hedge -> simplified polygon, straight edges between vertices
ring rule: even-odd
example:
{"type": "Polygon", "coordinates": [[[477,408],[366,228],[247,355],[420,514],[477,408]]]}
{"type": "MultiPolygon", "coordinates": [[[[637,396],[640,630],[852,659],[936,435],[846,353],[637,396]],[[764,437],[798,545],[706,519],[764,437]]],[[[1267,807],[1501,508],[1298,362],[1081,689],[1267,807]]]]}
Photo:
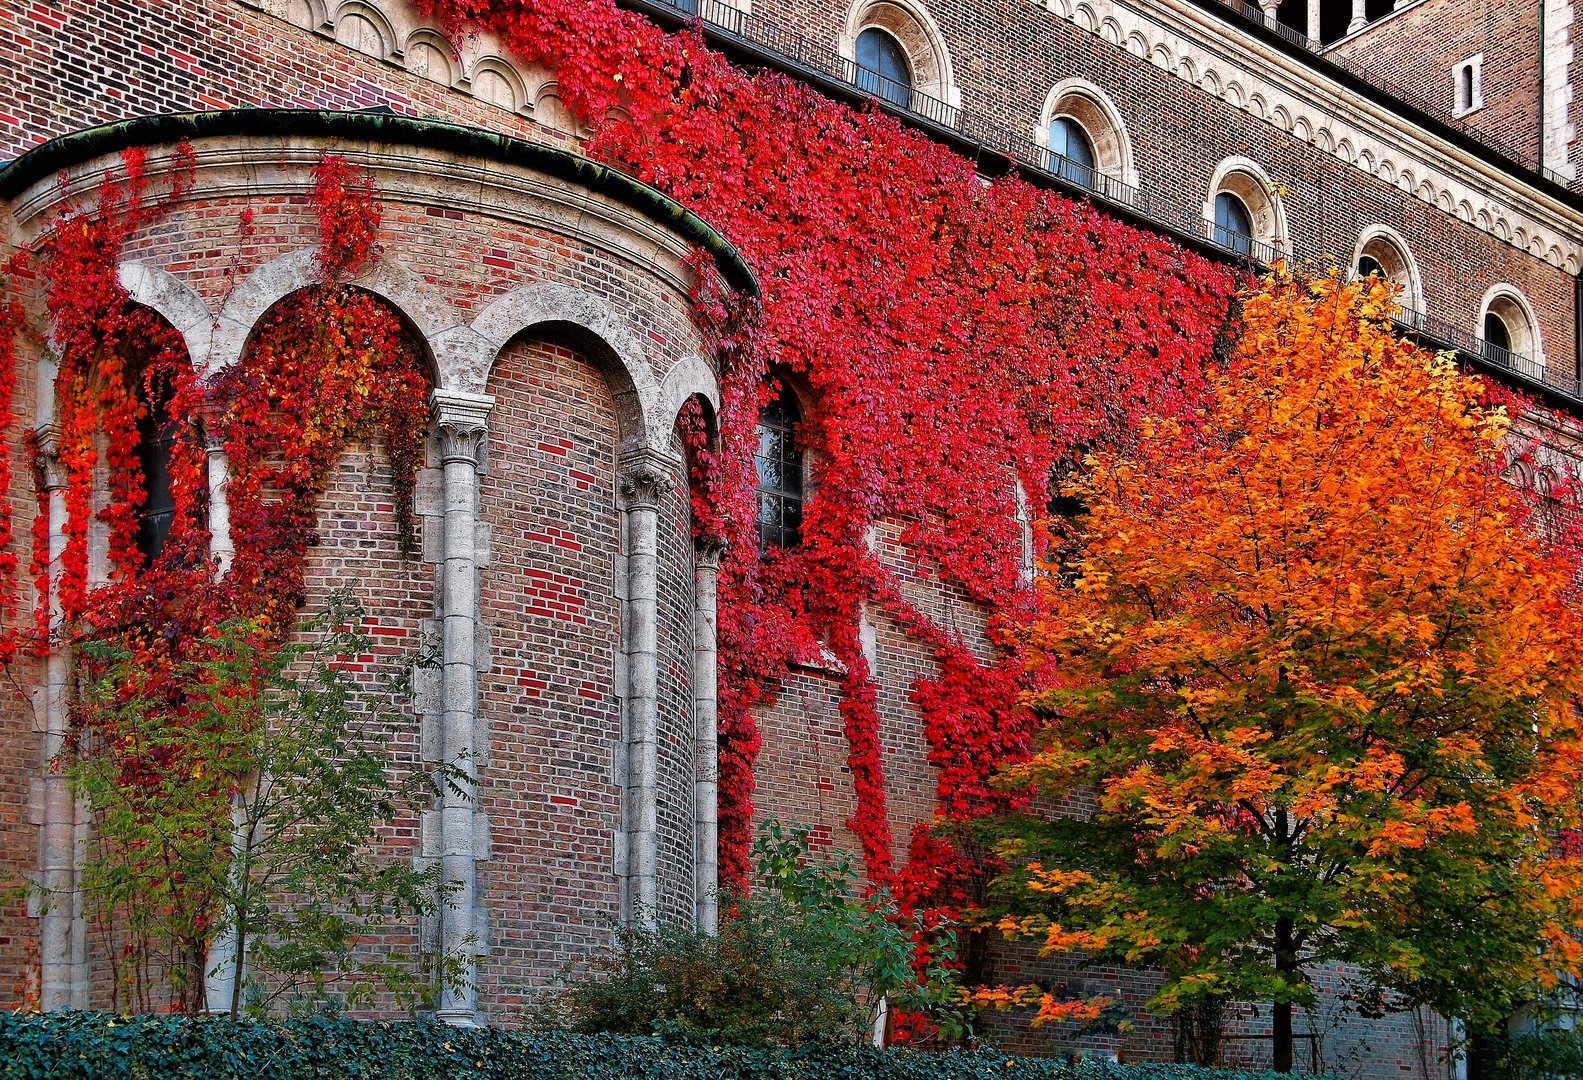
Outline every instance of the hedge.
{"type": "Polygon", "coordinates": [[[29,1015],[0,1013],[0,1080],[341,1080],[758,1080],[1259,1080],[1272,1074],[1171,1065],[1130,1065],[1009,1058],[984,1052],[933,1053],[824,1046],[791,1049],[673,1044],[650,1038],[452,1027],[412,1022],[380,1023],[325,1017],[274,1023],[76,1012],[29,1015]]]}

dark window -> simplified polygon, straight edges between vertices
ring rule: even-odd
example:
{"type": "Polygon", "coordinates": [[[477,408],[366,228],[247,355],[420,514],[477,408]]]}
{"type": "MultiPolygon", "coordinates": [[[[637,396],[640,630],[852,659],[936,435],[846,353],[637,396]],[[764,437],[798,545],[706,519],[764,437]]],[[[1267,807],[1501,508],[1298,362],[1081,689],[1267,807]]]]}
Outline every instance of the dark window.
{"type": "Polygon", "coordinates": [[[803,479],[803,455],[796,443],[796,428],[800,415],[795,400],[783,386],[776,398],[761,408],[756,429],[758,443],[755,455],[758,512],[757,525],[761,551],[774,547],[791,547],[799,543],[804,498],[803,479]]]}
{"type": "Polygon", "coordinates": [[[1215,197],[1214,242],[1244,255],[1252,253],[1252,233],[1251,218],[1246,206],[1236,195],[1222,192],[1215,197]]]}
{"type": "Polygon", "coordinates": [[[1282,25],[1301,34],[1306,35],[1308,28],[1308,2],[1318,3],[1320,0],[1285,0],[1278,9],[1277,21],[1282,25]]]}
{"type": "Polygon", "coordinates": [[[1320,4],[1321,42],[1326,46],[1345,36],[1351,21],[1351,0],[1310,0],[1320,4]]]}
{"type": "Polygon", "coordinates": [[[1475,73],[1473,64],[1466,64],[1458,70],[1457,110],[1471,110],[1474,104],[1475,84],[1475,73]]]}
{"type": "Polygon", "coordinates": [[[856,44],[856,84],[858,88],[904,108],[909,105],[912,83],[911,71],[901,46],[895,39],[882,30],[871,28],[860,32],[856,44]]]}
{"type": "Polygon", "coordinates": [[[1382,279],[1388,281],[1389,277],[1381,265],[1373,256],[1365,254],[1358,260],[1357,273],[1358,278],[1366,278],[1372,274],[1377,275],[1382,279]]]}
{"type": "Polygon", "coordinates": [[[1095,156],[1092,145],[1080,123],[1069,117],[1057,117],[1049,125],[1049,142],[1052,171],[1065,178],[1089,188],[1095,187],[1095,156]]]}
{"type": "Polygon", "coordinates": [[[138,458],[143,476],[146,500],[140,522],[137,543],[146,563],[152,563],[162,551],[170,530],[175,508],[171,486],[170,463],[177,426],[170,413],[172,390],[168,379],[155,375],[148,380],[140,397],[146,404],[145,414],[138,422],[138,458]]]}
{"type": "Polygon", "coordinates": [[[1487,312],[1484,318],[1484,328],[1483,337],[1486,344],[1505,351],[1511,351],[1511,340],[1509,331],[1503,319],[1494,312],[1487,312]]]}

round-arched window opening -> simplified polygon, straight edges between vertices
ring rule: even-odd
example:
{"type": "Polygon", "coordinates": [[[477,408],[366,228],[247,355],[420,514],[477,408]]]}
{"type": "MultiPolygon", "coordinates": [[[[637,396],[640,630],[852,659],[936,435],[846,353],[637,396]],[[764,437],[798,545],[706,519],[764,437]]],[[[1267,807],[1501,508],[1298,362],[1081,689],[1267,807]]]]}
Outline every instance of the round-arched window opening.
{"type": "Polygon", "coordinates": [[[1214,242],[1240,254],[1249,255],[1252,250],[1253,234],[1252,217],[1247,207],[1240,198],[1228,192],[1221,192],[1215,196],[1214,211],[1214,242]]]}
{"type": "Polygon", "coordinates": [[[857,69],[855,82],[859,89],[902,107],[908,107],[913,84],[911,67],[900,43],[884,30],[872,27],[862,31],[857,37],[855,53],[857,69]]]}
{"type": "Polygon", "coordinates": [[[1281,257],[1289,248],[1284,210],[1279,199],[1280,189],[1256,162],[1244,157],[1232,157],[1222,162],[1215,171],[1203,209],[1208,235],[1212,242],[1229,251],[1267,263],[1281,257]]]}
{"type": "Polygon", "coordinates": [[[800,540],[804,498],[804,455],[798,444],[796,428],[801,420],[801,412],[795,396],[782,384],[776,397],[760,408],[755,431],[757,442],[755,453],[757,508],[757,528],[760,551],[795,546],[800,540]]]}
{"type": "Polygon", "coordinates": [[[1372,273],[1396,288],[1396,299],[1403,309],[1402,319],[1415,326],[1417,317],[1422,314],[1423,304],[1419,274],[1405,242],[1398,234],[1384,226],[1374,226],[1363,233],[1355,255],[1356,277],[1366,280],[1372,273]]]}
{"type": "Polygon", "coordinates": [[[1096,165],[1096,155],[1092,144],[1085,130],[1079,122],[1070,116],[1058,116],[1051,121],[1048,129],[1051,171],[1086,187],[1093,187],[1096,165]]]}
{"type": "Polygon", "coordinates": [[[1047,97],[1034,135],[1047,149],[1046,166],[1050,172],[1087,189],[1099,191],[1111,197],[1129,201],[1130,193],[1123,189],[1138,187],[1125,122],[1102,88],[1085,80],[1070,77],[1055,85],[1047,97]]]}
{"type": "Polygon", "coordinates": [[[1482,347],[1487,357],[1504,365],[1517,367],[1532,375],[1538,374],[1530,368],[1542,369],[1545,362],[1536,319],[1526,300],[1510,286],[1495,286],[1486,296],[1480,323],[1482,347]]]}

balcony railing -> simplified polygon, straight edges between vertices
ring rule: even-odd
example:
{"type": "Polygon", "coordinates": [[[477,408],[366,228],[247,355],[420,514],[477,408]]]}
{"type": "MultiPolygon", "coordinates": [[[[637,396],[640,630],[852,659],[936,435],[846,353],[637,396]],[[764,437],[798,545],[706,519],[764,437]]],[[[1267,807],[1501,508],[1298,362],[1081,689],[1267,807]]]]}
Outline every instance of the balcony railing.
{"type": "MultiPolygon", "coordinates": [[[[1267,242],[1217,227],[1201,217],[1198,209],[1165,200],[1097,170],[1055,154],[1029,137],[979,114],[959,108],[862,67],[825,45],[718,0],[619,0],[635,10],[698,22],[720,43],[756,54],[757,62],[796,74],[823,76],[871,100],[878,106],[936,134],[945,133],[980,154],[1002,155],[1036,181],[1090,199],[1098,206],[1119,208],[1179,240],[1206,241],[1222,252],[1263,266],[1288,255],[1301,258],[1310,254],[1302,251],[1286,252],[1267,242]]],[[[1562,378],[1531,358],[1497,348],[1443,320],[1417,312],[1405,312],[1394,321],[1398,329],[1433,346],[1451,349],[1483,368],[1514,374],[1520,382],[1543,388],[1583,407],[1583,386],[1575,378],[1562,378]]],[[[1262,11],[1239,0],[1220,0],[1250,18],[1264,19],[1262,11]]],[[[1310,44],[1305,35],[1276,23],[1279,32],[1305,48],[1310,44]]]]}
{"type": "Polygon", "coordinates": [[[1583,390],[1577,378],[1556,373],[1539,360],[1490,343],[1472,332],[1438,317],[1407,309],[1392,318],[1398,330],[1428,346],[1451,350],[1472,361],[1481,368],[1498,370],[1518,377],[1521,382],[1544,388],[1574,401],[1583,400],[1583,390]]]}

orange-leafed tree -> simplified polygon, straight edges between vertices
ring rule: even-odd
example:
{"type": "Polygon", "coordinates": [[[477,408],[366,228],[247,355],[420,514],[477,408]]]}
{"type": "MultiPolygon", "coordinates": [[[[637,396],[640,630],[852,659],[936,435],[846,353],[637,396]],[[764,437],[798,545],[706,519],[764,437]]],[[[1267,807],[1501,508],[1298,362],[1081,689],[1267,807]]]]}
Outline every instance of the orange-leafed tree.
{"type": "Polygon", "coordinates": [[[1315,1000],[1310,971],[1323,961],[1355,963],[1382,1007],[1428,1005],[1476,1024],[1494,1023],[1525,989],[1580,967],[1583,867],[1551,840],[1575,822],[1583,740],[1576,703],[1583,678],[1579,613],[1572,606],[1576,561],[1533,527],[1522,495],[1501,479],[1511,417],[1484,404],[1481,382],[1391,334],[1388,286],[1277,274],[1243,296],[1237,350],[1211,378],[1209,406],[1189,424],[1165,419],[1144,426],[1126,451],[1094,454],[1071,490],[1086,509],[1073,526],[1076,553],[1045,575],[1032,652],[1050,684],[1029,700],[1045,723],[1043,748],[1006,778],[1083,809],[1022,820],[1008,834],[1009,932],[1038,935],[1045,949],[1158,967],[1166,977],[1153,1005],[1165,1012],[1214,1000],[1272,1001],[1275,1066],[1293,1067],[1293,1008],[1315,1000]]]}

